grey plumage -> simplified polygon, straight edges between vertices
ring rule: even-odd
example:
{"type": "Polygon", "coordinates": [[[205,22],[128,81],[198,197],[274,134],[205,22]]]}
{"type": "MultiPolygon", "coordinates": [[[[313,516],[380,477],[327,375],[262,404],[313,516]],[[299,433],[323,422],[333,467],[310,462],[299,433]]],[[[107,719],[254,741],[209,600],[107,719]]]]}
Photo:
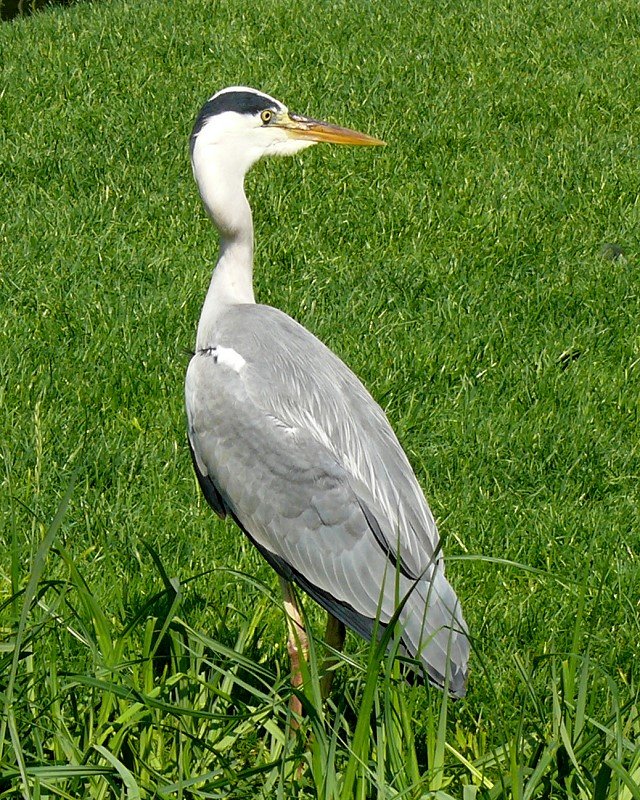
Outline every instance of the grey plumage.
{"type": "Polygon", "coordinates": [[[368,637],[381,600],[381,622],[388,622],[396,607],[396,577],[401,598],[416,584],[401,615],[406,652],[416,654],[422,639],[424,663],[433,681],[442,686],[450,657],[449,677],[452,694],[460,694],[464,685],[463,665],[467,656],[465,630],[457,600],[444,576],[435,523],[408,461],[381,409],[345,364],[308,331],[281,312],[266,306],[246,304],[229,307],[211,334],[218,346],[240,355],[245,363],[239,366],[202,349],[190,361],[186,383],[189,435],[199,473],[210,479],[225,510],[232,514],[258,547],[292,569],[285,577],[300,583],[324,607],[329,607],[321,591],[338,602],[327,610],[368,637]],[[399,562],[400,576],[386,552],[399,562]],[[375,533],[376,524],[385,540],[375,533]]]}
{"type": "MultiPolygon", "coordinates": [[[[218,202],[205,174],[210,167],[198,150],[207,123],[198,122],[193,147],[194,171],[206,205],[222,234],[220,266],[214,275],[200,323],[196,351],[188,367],[185,389],[189,439],[196,473],[207,500],[219,515],[230,514],[283,578],[297,583],[338,619],[365,637],[370,637],[377,611],[383,627],[392,617],[400,598],[408,597],[400,616],[403,651],[420,659],[430,680],[458,697],[465,693],[469,649],[467,631],[456,595],[446,579],[436,525],[412,469],[383,412],[351,370],[312,334],[279,310],[254,303],[250,283],[252,253],[228,256],[246,245],[246,230],[231,232],[224,218],[230,201],[218,202]]],[[[252,225],[244,193],[235,199],[236,215],[252,225]]],[[[219,150],[220,130],[212,132],[207,156],[214,159],[219,150]]],[[[238,102],[251,108],[244,86],[238,102]]],[[[228,113],[234,99],[227,97],[220,105],[228,113]]],[[[257,104],[263,109],[265,95],[258,94],[257,104]]],[[[274,152],[272,141],[264,149],[274,152]]],[[[258,112],[238,111],[248,116],[258,112]]]]}

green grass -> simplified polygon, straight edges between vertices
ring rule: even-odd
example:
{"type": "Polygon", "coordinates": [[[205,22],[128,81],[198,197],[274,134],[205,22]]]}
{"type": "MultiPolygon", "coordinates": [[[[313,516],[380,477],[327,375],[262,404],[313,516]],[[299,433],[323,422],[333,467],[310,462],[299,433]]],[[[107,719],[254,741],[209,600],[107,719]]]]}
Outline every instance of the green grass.
{"type": "MultiPolygon", "coordinates": [[[[245,798],[640,798],[639,643],[640,466],[639,111],[640,10],[634,0],[416,2],[222,1],[84,3],[0,26],[0,460],[0,797],[245,798]],[[327,708],[317,700],[319,644],[305,690],[306,717],[298,737],[288,735],[285,629],[273,575],[235,529],[215,520],[196,490],[185,441],[181,385],[217,243],[191,179],[186,142],[194,116],[205,97],[231,82],[255,85],[306,112],[368,131],[390,143],[377,152],[319,147],[297,159],[259,164],[247,180],[257,234],[256,292],[261,300],[281,307],[319,335],[353,367],[386,410],[414,465],[441,528],[452,582],[462,599],[474,644],[468,697],[453,705],[435,691],[406,686],[386,655],[352,638],[327,708]]],[[[307,603],[311,622],[319,632],[319,614],[307,603]]]]}

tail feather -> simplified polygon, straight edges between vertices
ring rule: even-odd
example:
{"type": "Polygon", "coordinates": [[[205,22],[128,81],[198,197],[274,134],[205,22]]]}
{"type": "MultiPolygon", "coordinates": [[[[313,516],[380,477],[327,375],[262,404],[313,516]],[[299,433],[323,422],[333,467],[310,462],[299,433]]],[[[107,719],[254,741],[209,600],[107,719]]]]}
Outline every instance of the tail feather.
{"type": "Polygon", "coordinates": [[[408,598],[400,618],[403,629],[403,643],[408,655],[421,661],[429,679],[438,686],[445,688],[455,697],[463,697],[466,693],[469,653],[468,629],[464,620],[458,598],[441,570],[436,570],[430,582],[419,582],[408,598]]]}

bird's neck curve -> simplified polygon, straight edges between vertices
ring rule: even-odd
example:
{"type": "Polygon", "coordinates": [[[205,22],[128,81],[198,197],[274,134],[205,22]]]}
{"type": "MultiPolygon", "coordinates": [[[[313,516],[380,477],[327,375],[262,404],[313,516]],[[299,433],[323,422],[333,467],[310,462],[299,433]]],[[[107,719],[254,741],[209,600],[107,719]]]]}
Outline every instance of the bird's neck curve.
{"type": "Polygon", "coordinates": [[[255,302],[253,287],[253,226],[251,210],[244,191],[244,178],[249,165],[240,164],[232,153],[225,153],[223,149],[208,147],[204,153],[195,148],[192,158],[194,175],[206,210],[217,229],[220,237],[219,257],[213,273],[199,321],[196,344],[196,350],[216,346],[215,335],[218,319],[230,306],[255,302]]]}

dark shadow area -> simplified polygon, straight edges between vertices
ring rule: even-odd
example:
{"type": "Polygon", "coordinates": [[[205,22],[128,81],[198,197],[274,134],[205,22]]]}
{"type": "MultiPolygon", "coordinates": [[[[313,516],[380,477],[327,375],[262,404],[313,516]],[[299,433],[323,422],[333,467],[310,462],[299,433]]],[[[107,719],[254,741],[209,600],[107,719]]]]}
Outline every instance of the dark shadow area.
{"type": "Polygon", "coordinates": [[[76,0],[0,0],[0,21],[9,21],[18,17],[27,16],[35,12],[45,8],[58,5],[63,6],[71,5],[76,0]]]}

